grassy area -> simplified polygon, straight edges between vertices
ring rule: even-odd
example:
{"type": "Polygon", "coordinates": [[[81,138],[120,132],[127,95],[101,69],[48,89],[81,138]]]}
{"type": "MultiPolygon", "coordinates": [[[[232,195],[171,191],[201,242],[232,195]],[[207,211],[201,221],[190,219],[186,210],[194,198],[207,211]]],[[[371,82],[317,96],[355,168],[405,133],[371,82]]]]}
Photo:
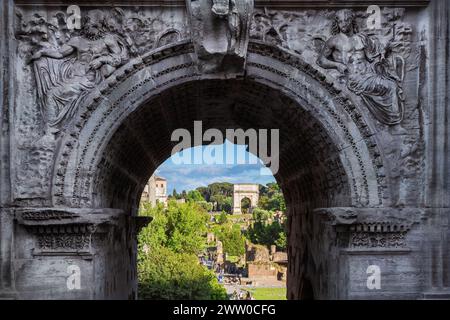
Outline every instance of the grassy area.
{"type": "Polygon", "coordinates": [[[253,289],[249,289],[248,291],[250,291],[253,297],[257,300],[286,300],[286,288],[257,288],[253,289]]]}

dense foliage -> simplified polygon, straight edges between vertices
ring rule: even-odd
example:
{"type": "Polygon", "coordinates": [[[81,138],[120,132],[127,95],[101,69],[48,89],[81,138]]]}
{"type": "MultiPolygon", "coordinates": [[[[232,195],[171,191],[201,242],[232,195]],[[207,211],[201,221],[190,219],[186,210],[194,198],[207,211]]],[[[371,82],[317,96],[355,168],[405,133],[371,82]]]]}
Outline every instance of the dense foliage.
{"type": "Polygon", "coordinates": [[[260,186],[260,194],[258,206],[259,208],[270,211],[279,211],[286,212],[286,206],[283,194],[278,184],[276,183],[269,183],[265,186],[260,186]]]}
{"type": "Polygon", "coordinates": [[[152,208],[149,204],[144,206],[139,214],[153,217],[153,221],[141,231],[138,237],[138,259],[139,295],[141,299],[226,299],[226,293],[224,288],[218,284],[217,280],[213,273],[200,265],[197,256],[203,250],[205,242],[206,224],[208,220],[208,213],[194,202],[180,204],[170,200],[166,209],[162,204],[152,208]]]}
{"type": "Polygon", "coordinates": [[[284,225],[278,221],[270,221],[271,214],[269,211],[257,208],[255,208],[253,212],[253,217],[254,221],[252,226],[247,230],[247,236],[251,242],[255,244],[259,244],[269,246],[275,244],[279,250],[286,250],[287,243],[287,239],[284,225]]]}
{"type": "Polygon", "coordinates": [[[232,256],[242,256],[245,252],[245,237],[243,236],[239,225],[230,223],[224,223],[214,228],[214,232],[217,238],[222,242],[223,246],[223,250],[227,255],[232,256]]]}
{"type": "Polygon", "coordinates": [[[198,259],[195,255],[183,253],[176,253],[172,250],[165,247],[159,246],[152,249],[146,254],[140,253],[138,265],[139,273],[139,296],[141,299],[164,300],[181,299],[196,300],[210,300],[227,299],[226,290],[219,284],[213,272],[208,270],[198,263],[198,259]]]}
{"type": "Polygon", "coordinates": [[[206,187],[199,187],[195,190],[189,191],[187,193],[184,189],[181,193],[177,193],[175,189],[174,189],[170,198],[177,199],[186,199],[188,201],[203,202],[203,207],[207,209],[207,211],[224,211],[231,214],[232,206],[233,184],[225,182],[221,183],[215,183],[211,184],[206,187]]]}
{"type": "MultiPolygon", "coordinates": [[[[277,183],[270,183],[265,186],[260,186],[260,200],[257,208],[252,209],[253,223],[245,233],[240,230],[246,226],[227,214],[232,210],[233,185],[229,183],[214,183],[205,187],[201,187],[191,191],[178,193],[174,190],[170,199],[185,199],[187,203],[179,203],[170,200],[165,208],[161,203],[152,208],[150,204],[144,204],[140,214],[153,217],[153,221],[139,233],[138,258],[139,295],[141,299],[227,299],[226,291],[218,282],[213,272],[207,269],[199,263],[198,256],[205,248],[207,232],[213,232],[222,243],[224,252],[229,256],[239,257],[245,254],[245,242],[247,237],[252,243],[268,246],[275,244],[279,250],[286,250],[286,235],[284,223],[274,219],[274,213],[281,211],[285,213],[286,207],[283,195],[277,183]],[[223,211],[215,216],[215,223],[210,221],[209,211],[223,211]]],[[[244,211],[249,204],[242,203],[244,211]]]]}
{"type": "Polygon", "coordinates": [[[226,182],[222,182],[220,183],[215,183],[211,184],[206,187],[200,187],[195,190],[199,191],[202,194],[206,201],[212,202],[213,201],[211,197],[219,195],[221,195],[225,197],[232,197],[233,193],[233,184],[226,182]]]}
{"type": "Polygon", "coordinates": [[[231,214],[232,206],[233,184],[225,182],[220,183],[215,183],[211,184],[206,187],[200,187],[195,190],[200,192],[206,201],[213,203],[215,205],[214,210],[217,211],[224,211],[231,214]]]}

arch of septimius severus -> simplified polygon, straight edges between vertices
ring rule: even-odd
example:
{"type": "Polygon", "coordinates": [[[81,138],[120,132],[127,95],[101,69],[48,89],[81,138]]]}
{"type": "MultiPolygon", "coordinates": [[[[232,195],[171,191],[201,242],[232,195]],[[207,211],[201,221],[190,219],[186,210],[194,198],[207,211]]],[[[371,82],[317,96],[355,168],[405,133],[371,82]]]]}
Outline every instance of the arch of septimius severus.
{"type": "Polygon", "coordinates": [[[193,131],[193,120],[202,120],[204,128],[280,129],[279,169],[275,176],[286,197],[288,220],[288,298],[296,300],[312,294],[316,299],[391,298],[416,299],[450,296],[449,195],[449,42],[450,2],[442,0],[369,1],[382,10],[367,10],[367,1],[287,0],[200,0],[116,1],[78,0],[82,20],[78,21],[69,7],[74,1],[52,0],[39,1],[2,0],[0,10],[1,35],[0,116],[0,298],[76,298],[99,299],[136,298],[136,233],[147,221],[135,216],[141,192],[150,175],[172,152],[171,132],[179,127],[193,131]],[[381,288],[367,287],[369,265],[380,268],[381,288]],[[67,278],[74,265],[81,276],[80,289],[67,288],[67,278]]]}

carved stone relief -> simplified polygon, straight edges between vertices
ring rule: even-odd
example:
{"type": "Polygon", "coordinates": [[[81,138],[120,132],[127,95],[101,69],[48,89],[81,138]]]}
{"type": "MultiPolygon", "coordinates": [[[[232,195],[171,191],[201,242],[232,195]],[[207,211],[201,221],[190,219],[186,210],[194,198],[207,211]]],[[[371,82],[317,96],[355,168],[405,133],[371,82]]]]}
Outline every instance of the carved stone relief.
{"type": "Polygon", "coordinates": [[[375,209],[335,208],[329,209],[318,209],[314,212],[320,217],[322,222],[332,226],[342,235],[341,240],[345,247],[361,249],[387,248],[406,248],[407,245],[406,238],[409,231],[424,218],[424,211],[412,209],[394,210],[396,209],[375,209]],[[350,236],[347,243],[347,236],[350,236]]]}
{"type": "MultiPolygon", "coordinates": [[[[83,19],[80,30],[68,30],[63,11],[53,10],[39,12],[21,8],[17,14],[18,63],[20,67],[17,75],[21,85],[17,103],[17,142],[14,192],[16,199],[31,204],[47,203],[50,193],[50,179],[54,171],[53,164],[57,138],[63,133],[68,120],[72,119],[93,91],[103,92],[101,87],[120,80],[126,63],[144,56],[146,52],[182,39],[191,38],[195,48],[200,70],[205,73],[243,74],[249,37],[280,46],[302,56],[305,62],[318,68],[327,76],[324,82],[334,81],[360,99],[358,109],[371,115],[381,123],[395,127],[394,138],[388,133],[386,138],[392,140],[392,160],[400,159],[407,165],[396,180],[400,191],[402,183],[412,184],[413,179],[402,181],[403,177],[419,169],[422,165],[421,146],[415,143],[416,135],[410,128],[417,127],[417,122],[409,119],[398,124],[411,114],[403,94],[406,74],[414,68],[410,58],[414,46],[411,38],[412,28],[404,21],[405,9],[383,9],[384,21],[380,30],[368,30],[364,22],[367,15],[364,11],[338,10],[318,10],[284,11],[257,10],[252,19],[253,2],[241,0],[187,1],[187,15],[184,9],[156,9],[106,8],[81,11],[83,19]],[[187,27],[188,15],[191,29],[187,27]],[[339,37],[347,41],[338,41],[339,37]]],[[[402,205],[419,190],[404,193],[398,192],[398,204],[402,205]]]]}
{"type": "Polygon", "coordinates": [[[27,8],[17,8],[16,13],[16,23],[15,30],[18,41],[18,66],[17,77],[20,83],[17,103],[16,124],[18,151],[15,175],[18,183],[14,184],[16,199],[41,199],[39,203],[45,202],[49,195],[53,161],[57,140],[67,124],[74,116],[85,102],[90,93],[96,90],[102,81],[109,78],[119,68],[135,57],[162,46],[188,38],[185,15],[181,9],[170,10],[109,7],[100,9],[82,9],[81,28],[70,30],[67,25],[67,17],[64,10],[31,10],[27,8]]]}
{"type": "Polygon", "coordinates": [[[300,12],[271,11],[267,10],[258,12],[254,15],[251,31],[251,38],[262,40],[284,47],[302,55],[308,61],[315,62],[324,69],[333,70],[330,74],[346,85],[350,91],[361,97],[366,106],[376,119],[384,124],[393,125],[401,123],[404,113],[404,99],[402,85],[406,70],[406,62],[411,50],[410,46],[412,29],[409,24],[401,21],[404,14],[404,9],[391,9],[385,8],[383,12],[386,21],[380,30],[369,30],[364,24],[367,13],[348,9],[335,11],[325,10],[307,10],[300,12]]]}
{"type": "Polygon", "coordinates": [[[186,0],[189,14],[191,31],[192,38],[198,58],[199,68],[201,72],[208,73],[218,72],[235,73],[243,73],[246,58],[249,35],[249,27],[253,10],[253,0],[215,0],[211,1],[203,0],[186,0]]]}
{"type": "Polygon", "coordinates": [[[55,233],[50,230],[45,230],[43,227],[42,231],[38,229],[36,231],[35,229],[38,247],[37,249],[40,254],[47,253],[75,252],[79,253],[84,252],[88,253],[90,248],[91,240],[91,233],[76,232],[72,233],[65,230],[64,229],[64,233],[55,233]]]}
{"type": "Polygon", "coordinates": [[[425,83],[427,47],[424,26],[417,23],[420,19],[412,9],[386,7],[381,9],[382,21],[380,29],[370,29],[367,24],[368,13],[364,10],[329,10],[307,10],[287,11],[259,9],[254,13],[250,33],[251,38],[276,45],[299,55],[307,62],[322,68],[330,79],[341,85],[362,112],[369,115],[378,131],[377,137],[383,142],[381,151],[393,165],[392,172],[385,172],[391,178],[393,206],[403,206],[407,203],[420,201],[422,195],[417,180],[423,178],[424,156],[424,132],[425,120],[423,108],[426,97],[425,83]]]}
{"type": "MultiPolygon", "coordinates": [[[[137,226],[137,218],[124,217],[121,211],[113,210],[87,210],[59,210],[50,208],[34,209],[29,209],[19,209],[15,215],[15,219],[18,225],[25,228],[26,231],[33,236],[35,240],[35,244],[32,250],[32,255],[57,255],[61,256],[72,255],[93,255],[92,246],[94,239],[99,239],[110,232],[120,223],[121,219],[130,219],[137,226]]],[[[150,221],[143,219],[146,221],[141,221],[139,225],[144,225],[150,221]]]]}
{"type": "Polygon", "coordinates": [[[393,233],[395,232],[385,233],[379,233],[359,232],[355,232],[351,234],[350,247],[355,248],[401,248],[406,247],[405,238],[407,232],[401,232],[393,233]]]}

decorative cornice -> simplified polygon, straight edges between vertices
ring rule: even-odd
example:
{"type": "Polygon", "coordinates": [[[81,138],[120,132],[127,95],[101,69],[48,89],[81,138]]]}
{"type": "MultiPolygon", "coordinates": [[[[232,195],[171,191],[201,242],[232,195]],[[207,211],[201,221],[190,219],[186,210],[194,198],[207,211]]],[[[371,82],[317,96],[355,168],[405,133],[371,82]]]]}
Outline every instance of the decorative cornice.
{"type": "Polygon", "coordinates": [[[105,209],[81,209],[63,208],[65,209],[57,208],[24,208],[15,210],[15,217],[18,223],[21,225],[32,227],[60,226],[73,225],[89,225],[112,224],[117,224],[120,216],[124,216],[123,210],[105,209]]]}
{"type": "Polygon", "coordinates": [[[430,0],[376,0],[372,1],[362,0],[255,0],[255,7],[286,8],[284,9],[295,8],[324,8],[331,7],[329,8],[344,7],[350,7],[354,8],[359,7],[367,7],[371,5],[405,7],[423,7],[429,4],[430,0]]]}
{"type": "MultiPolygon", "coordinates": [[[[365,0],[279,0],[255,0],[255,7],[264,8],[262,7],[284,9],[303,8],[350,7],[368,7],[369,3],[365,0]]],[[[113,0],[103,1],[95,0],[91,1],[87,0],[78,0],[77,4],[81,6],[136,6],[159,7],[185,7],[187,1],[183,0],[130,0],[126,1],[120,0],[113,0]]],[[[426,7],[430,2],[430,0],[371,0],[370,5],[405,7],[426,7]]],[[[37,0],[33,1],[27,0],[16,0],[16,5],[23,6],[33,6],[38,5],[57,6],[74,4],[66,0],[37,0]]]]}
{"type": "Polygon", "coordinates": [[[425,210],[418,208],[370,208],[339,207],[335,208],[323,208],[315,210],[315,214],[320,215],[323,221],[335,226],[347,226],[349,231],[364,232],[401,232],[408,231],[414,224],[418,223],[425,218],[425,210]]]}

